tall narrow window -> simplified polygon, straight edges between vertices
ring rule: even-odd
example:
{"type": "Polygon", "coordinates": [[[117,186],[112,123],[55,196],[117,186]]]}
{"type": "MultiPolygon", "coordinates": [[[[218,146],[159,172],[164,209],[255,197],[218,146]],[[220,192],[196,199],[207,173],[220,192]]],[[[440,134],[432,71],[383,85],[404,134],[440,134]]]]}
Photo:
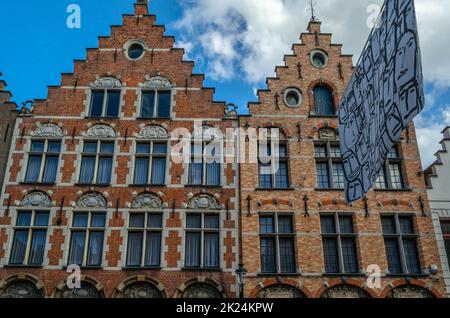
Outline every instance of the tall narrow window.
{"type": "Polygon", "coordinates": [[[163,221],[163,215],[160,213],[130,213],[129,225],[127,250],[127,261],[126,263],[128,267],[159,267],[161,260],[161,244],[163,221]]]}
{"type": "Polygon", "coordinates": [[[336,142],[325,142],[316,144],[315,149],[316,166],[317,178],[317,188],[322,189],[343,189],[345,180],[343,166],[340,151],[340,145],[336,142]]]}
{"type": "Polygon", "coordinates": [[[120,100],[121,92],[118,90],[94,90],[91,94],[91,100],[90,117],[97,118],[105,117],[108,118],[116,118],[119,116],[120,100]]]}
{"type": "Polygon", "coordinates": [[[42,265],[44,257],[47,234],[47,230],[49,221],[49,212],[43,211],[19,211],[17,217],[16,224],[14,228],[14,235],[12,248],[10,258],[10,265],[24,265],[37,266],[42,265]]]}
{"type": "Polygon", "coordinates": [[[51,184],[56,182],[59,159],[61,150],[61,141],[52,141],[47,140],[43,141],[32,141],[26,173],[25,182],[30,183],[47,183],[51,184]]]}
{"type": "Polygon", "coordinates": [[[219,144],[211,144],[208,142],[193,142],[191,148],[191,161],[189,165],[189,174],[188,181],[189,185],[196,185],[217,186],[221,186],[221,161],[222,153],[219,144]],[[207,146],[211,151],[207,152],[207,146]]]}
{"type": "Polygon", "coordinates": [[[351,215],[332,214],[330,215],[321,215],[321,228],[322,234],[325,269],[326,273],[333,274],[338,274],[343,273],[354,274],[359,273],[359,269],[356,245],[356,238],[357,236],[354,231],[353,218],[351,215]]]}
{"type": "Polygon", "coordinates": [[[220,268],[220,219],[218,214],[188,214],[186,220],[185,247],[185,266],[188,268],[210,268],[215,269],[220,268]]]}
{"type": "Polygon", "coordinates": [[[68,265],[90,266],[97,267],[102,265],[103,251],[104,234],[106,223],[106,213],[102,212],[76,212],[73,216],[71,234],[71,241],[70,245],[68,265]]]}
{"type": "Polygon", "coordinates": [[[142,93],[141,108],[141,118],[170,118],[171,108],[171,91],[146,91],[142,93]]]}
{"type": "Polygon", "coordinates": [[[84,143],[81,165],[79,183],[82,184],[89,184],[108,185],[111,181],[112,168],[114,153],[114,142],[96,141],[88,141],[84,143]]]}
{"type": "Polygon", "coordinates": [[[260,239],[261,261],[261,269],[262,273],[296,273],[297,271],[295,258],[295,234],[293,224],[292,216],[284,214],[275,214],[271,215],[260,215],[260,239]]]}
{"type": "Polygon", "coordinates": [[[378,179],[376,183],[376,188],[381,190],[390,189],[399,190],[404,189],[404,180],[402,172],[402,164],[403,160],[399,154],[398,145],[396,145],[389,153],[386,161],[382,168],[378,179]]]}
{"type": "Polygon", "coordinates": [[[449,264],[450,264],[450,221],[441,221],[441,225],[446,251],[447,256],[449,264]]]}
{"type": "Polygon", "coordinates": [[[136,148],[135,168],[134,177],[134,185],[165,185],[165,178],[167,155],[167,143],[146,142],[148,143],[137,143],[136,148]]]}
{"type": "Polygon", "coordinates": [[[313,91],[314,95],[314,105],[315,115],[326,116],[331,116],[335,115],[333,95],[331,90],[325,86],[320,85],[315,87],[313,91]]]}
{"type": "Polygon", "coordinates": [[[271,139],[268,142],[262,141],[259,144],[259,189],[285,189],[289,188],[288,160],[289,161],[287,146],[287,142],[284,137],[281,137],[278,144],[278,153],[272,154],[273,148],[277,151],[277,147],[273,147],[273,143],[271,139]],[[272,164],[272,160],[276,160],[277,164],[272,164]]]}
{"type": "Polygon", "coordinates": [[[420,274],[421,271],[417,247],[417,240],[418,236],[415,231],[412,216],[406,216],[397,214],[390,216],[384,216],[381,218],[385,244],[386,254],[388,263],[388,267],[390,274],[420,274]]]}

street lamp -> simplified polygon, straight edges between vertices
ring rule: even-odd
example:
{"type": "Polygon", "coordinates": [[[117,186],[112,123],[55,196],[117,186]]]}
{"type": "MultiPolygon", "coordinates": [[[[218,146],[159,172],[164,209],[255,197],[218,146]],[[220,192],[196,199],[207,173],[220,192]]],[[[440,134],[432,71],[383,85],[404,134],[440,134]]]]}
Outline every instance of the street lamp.
{"type": "Polygon", "coordinates": [[[239,298],[243,299],[244,297],[244,291],[245,275],[247,274],[247,270],[245,269],[243,264],[239,264],[238,267],[235,272],[237,276],[239,287],[239,298]]]}

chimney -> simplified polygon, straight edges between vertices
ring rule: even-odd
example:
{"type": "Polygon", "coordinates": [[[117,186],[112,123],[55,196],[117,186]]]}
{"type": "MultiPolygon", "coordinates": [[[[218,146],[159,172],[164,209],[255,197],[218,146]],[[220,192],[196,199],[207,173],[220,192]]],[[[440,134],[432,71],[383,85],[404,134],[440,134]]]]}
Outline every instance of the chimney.
{"type": "Polygon", "coordinates": [[[313,33],[313,34],[317,32],[317,33],[321,33],[321,22],[319,21],[310,21],[308,25],[307,30],[309,33],[313,33]]]}
{"type": "Polygon", "coordinates": [[[144,15],[148,15],[148,0],[136,0],[134,7],[135,7],[135,15],[138,16],[144,15]]]}

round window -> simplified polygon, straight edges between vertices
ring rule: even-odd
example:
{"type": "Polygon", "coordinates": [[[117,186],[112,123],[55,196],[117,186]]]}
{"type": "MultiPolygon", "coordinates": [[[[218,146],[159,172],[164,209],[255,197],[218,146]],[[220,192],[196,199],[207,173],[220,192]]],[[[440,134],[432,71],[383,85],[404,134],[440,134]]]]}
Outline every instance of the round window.
{"type": "Polygon", "coordinates": [[[328,59],[325,53],[321,51],[313,51],[311,54],[311,61],[314,66],[318,68],[323,68],[327,65],[328,59]]]}
{"type": "Polygon", "coordinates": [[[130,45],[128,49],[128,55],[130,59],[136,60],[140,58],[144,53],[144,48],[141,44],[137,43],[134,43],[130,45]]]}
{"type": "Polygon", "coordinates": [[[301,106],[302,98],[301,92],[297,89],[291,88],[286,90],[285,89],[284,98],[285,103],[288,107],[295,108],[301,106]]]}

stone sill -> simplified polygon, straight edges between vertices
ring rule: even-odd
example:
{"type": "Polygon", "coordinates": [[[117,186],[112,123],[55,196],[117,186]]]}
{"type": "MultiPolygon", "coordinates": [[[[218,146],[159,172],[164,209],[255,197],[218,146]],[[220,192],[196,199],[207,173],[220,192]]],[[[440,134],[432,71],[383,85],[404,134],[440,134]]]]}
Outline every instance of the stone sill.
{"type": "Polygon", "coordinates": [[[262,192],[267,191],[295,191],[295,189],[293,188],[267,188],[269,189],[263,188],[256,188],[255,191],[264,191],[262,192]]]}

